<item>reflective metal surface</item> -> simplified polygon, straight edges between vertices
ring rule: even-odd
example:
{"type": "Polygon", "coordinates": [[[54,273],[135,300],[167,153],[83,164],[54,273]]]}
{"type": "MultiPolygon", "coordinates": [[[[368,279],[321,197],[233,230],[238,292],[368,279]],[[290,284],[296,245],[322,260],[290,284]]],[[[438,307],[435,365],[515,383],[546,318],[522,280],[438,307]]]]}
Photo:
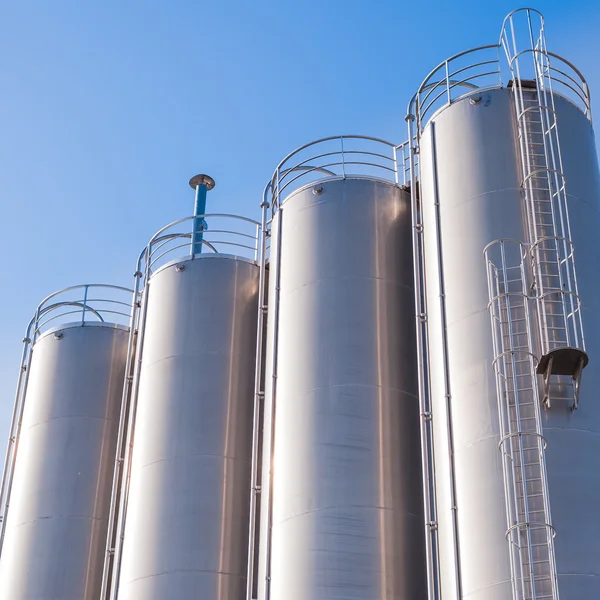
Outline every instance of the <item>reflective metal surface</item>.
{"type": "MultiPolygon", "coordinates": [[[[276,214],[271,249],[268,340],[266,362],[266,407],[275,392],[275,413],[265,412],[263,448],[269,448],[272,418],[275,422],[270,565],[266,565],[265,544],[261,543],[259,597],[275,600],[355,600],[422,600],[427,597],[426,584],[415,338],[410,206],[408,195],[394,184],[366,179],[321,180],[288,196],[276,214]],[[270,589],[266,589],[264,574],[270,575],[270,589]],[[279,295],[278,319],[274,303],[279,295]],[[277,337],[277,357],[272,355],[277,337]]],[[[265,491],[269,488],[269,455],[264,451],[261,541],[266,539],[265,491]]]]}
{"type": "Polygon", "coordinates": [[[0,598],[7,600],[97,600],[100,592],[111,482],[128,337],[126,329],[94,322],[94,326],[68,326],[42,336],[33,347],[29,379],[2,556],[0,563],[0,598]]]}
{"type": "Polygon", "coordinates": [[[435,440],[441,577],[444,600],[455,600],[455,544],[460,545],[459,558],[463,597],[475,600],[506,600],[512,597],[511,576],[508,547],[505,537],[506,523],[501,455],[498,449],[499,431],[496,389],[492,363],[494,356],[488,310],[488,291],[483,249],[490,242],[499,238],[524,239],[524,232],[519,165],[516,147],[512,97],[508,90],[493,94],[483,91],[481,101],[473,104],[467,99],[455,103],[435,116],[423,132],[419,153],[427,282],[432,406],[435,440]],[[453,437],[458,534],[456,541],[453,530],[452,465],[449,450],[451,433],[453,437]],[[445,358],[449,377],[445,377],[445,358]]]}
{"type": "Polygon", "coordinates": [[[133,450],[133,458],[118,600],[196,599],[237,600],[245,597],[253,401],[259,268],[254,262],[215,255],[205,255],[160,269],[151,278],[145,293],[149,292],[133,450]]]}
{"type": "MultiPolygon", "coordinates": [[[[512,597],[510,564],[507,541],[496,391],[494,382],[492,336],[487,311],[488,300],[483,248],[500,237],[527,241],[512,91],[494,88],[457,101],[434,116],[422,134],[419,157],[423,208],[431,363],[433,415],[436,449],[449,448],[449,433],[453,433],[458,539],[452,533],[452,463],[447,452],[436,451],[436,462],[439,520],[441,573],[444,600],[456,600],[454,578],[454,546],[458,543],[463,596],[472,600],[505,600],[512,597]],[[444,380],[444,358],[448,358],[448,382],[444,380]],[[444,294],[440,299],[441,281],[444,294]]],[[[599,359],[600,319],[600,279],[597,272],[600,255],[597,239],[600,228],[599,210],[600,190],[597,161],[591,124],[583,112],[559,95],[555,99],[580,293],[584,308],[583,321],[591,365],[583,373],[579,410],[570,412],[570,404],[555,402],[550,410],[542,410],[543,433],[548,442],[546,461],[552,521],[557,533],[555,544],[560,595],[571,600],[583,600],[600,595],[600,569],[597,558],[600,554],[600,513],[597,509],[600,492],[600,473],[593,463],[600,452],[600,405],[594,400],[599,383],[594,361],[599,359]]]]}

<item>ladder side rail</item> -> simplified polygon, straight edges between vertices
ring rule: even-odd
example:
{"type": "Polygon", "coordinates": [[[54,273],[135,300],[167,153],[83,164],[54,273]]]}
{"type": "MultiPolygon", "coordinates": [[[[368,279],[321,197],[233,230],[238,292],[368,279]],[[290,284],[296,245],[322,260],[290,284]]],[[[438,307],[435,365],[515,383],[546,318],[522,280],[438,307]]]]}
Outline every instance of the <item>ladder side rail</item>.
{"type": "Polygon", "coordinates": [[[255,559],[257,505],[261,490],[261,486],[258,477],[259,468],[258,464],[260,453],[260,433],[259,428],[261,403],[264,399],[263,356],[264,338],[265,334],[264,329],[265,318],[267,314],[266,291],[267,280],[266,271],[267,234],[267,211],[270,206],[267,199],[267,194],[270,187],[270,181],[265,188],[261,205],[261,224],[257,237],[257,253],[256,257],[259,269],[256,348],[255,365],[252,448],[251,485],[249,504],[249,520],[246,592],[246,600],[253,600],[253,591],[255,580],[255,571],[254,567],[255,559]]]}
{"type": "Polygon", "coordinates": [[[506,396],[506,356],[503,343],[502,320],[502,304],[500,290],[498,269],[486,255],[486,260],[488,264],[488,285],[490,300],[489,309],[492,331],[493,351],[495,358],[493,365],[495,374],[500,430],[500,436],[499,449],[502,455],[502,460],[507,527],[506,537],[509,544],[509,553],[513,594],[514,600],[524,596],[525,591],[522,587],[524,579],[523,566],[520,560],[520,544],[509,533],[511,524],[517,521],[518,503],[515,491],[517,486],[513,466],[512,448],[505,449],[503,440],[507,434],[510,416],[507,412],[504,400],[506,396]]]}
{"type": "Polygon", "coordinates": [[[508,264],[504,239],[489,244],[484,252],[487,263],[488,287],[490,299],[489,307],[493,338],[494,359],[501,437],[499,447],[503,456],[503,472],[507,513],[507,540],[510,544],[511,572],[514,578],[513,587],[514,598],[532,600],[552,597],[558,600],[558,591],[554,545],[554,532],[551,519],[545,459],[545,440],[542,435],[541,412],[538,400],[539,392],[536,372],[537,360],[532,351],[533,332],[529,307],[527,253],[520,241],[518,267],[508,264]],[[496,244],[499,250],[501,266],[497,267],[489,255],[496,244]],[[522,422],[522,411],[533,405],[533,415],[527,411],[522,422]],[[535,444],[523,442],[535,437],[535,444]],[[521,394],[527,395],[521,407],[521,394]],[[531,514],[543,515],[532,520],[531,514]],[[530,501],[530,492],[535,500],[530,501]]]}
{"type": "Polygon", "coordinates": [[[550,151],[561,225],[560,237],[562,238],[563,250],[563,257],[566,263],[566,271],[568,290],[574,292],[575,296],[570,295],[569,302],[573,315],[577,312],[579,317],[573,319],[573,334],[574,340],[568,344],[579,348],[579,343],[584,350],[585,346],[582,326],[578,287],[572,244],[571,228],[568,207],[568,197],[566,191],[566,180],[563,169],[562,153],[559,140],[555,101],[550,70],[550,58],[548,54],[545,36],[541,29],[538,52],[536,51],[538,96],[543,95],[548,114],[548,130],[550,134],[550,151]],[[555,145],[552,141],[552,136],[555,140],[555,145]]]}
{"type": "MultiPolygon", "coordinates": [[[[568,314],[575,310],[572,296],[569,300],[562,290],[571,288],[570,268],[563,269],[564,260],[568,260],[569,255],[565,239],[566,235],[565,226],[566,196],[563,201],[565,185],[559,146],[554,99],[551,89],[549,93],[547,88],[544,84],[545,74],[544,58],[549,68],[549,59],[544,48],[543,23],[539,34],[538,41],[534,44],[530,17],[529,15],[530,35],[533,65],[535,75],[537,103],[539,110],[546,173],[554,239],[542,241],[545,247],[550,241],[556,254],[558,285],[557,295],[561,305],[565,334],[565,345],[569,346],[569,339],[568,314]],[[565,274],[568,279],[565,283],[565,274]],[[559,159],[557,163],[557,154],[559,159]]],[[[562,340],[552,339],[554,347],[562,340]]],[[[549,340],[545,351],[552,350],[549,340]]],[[[541,291],[546,299],[546,289],[541,291]]]]}
{"type": "MultiPolygon", "coordinates": [[[[496,376],[500,425],[500,436],[499,449],[503,456],[503,470],[505,485],[505,497],[507,501],[507,524],[506,537],[509,547],[511,570],[515,577],[513,588],[515,600],[527,598],[527,583],[526,566],[523,562],[520,532],[515,526],[521,521],[518,490],[519,486],[515,466],[515,450],[511,433],[511,391],[508,382],[511,377],[511,364],[512,358],[510,338],[507,343],[507,335],[503,326],[507,321],[508,310],[507,279],[505,272],[500,278],[500,269],[488,258],[496,274],[496,285],[491,287],[489,292],[493,334],[493,344],[495,356],[494,365],[496,376]]],[[[503,241],[495,242],[502,245],[503,241]]]]}
{"type": "MultiPolygon", "coordinates": [[[[542,178],[535,174],[540,171],[534,163],[530,156],[530,134],[527,122],[530,110],[525,108],[521,78],[520,55],[524,53],[519,51],[516,40],[514,23],[511,15],[509,20],[512,45],[505,42],[509,37],[506,32],[502,37],[513,77],[513,85],[519,130],[519,141],[521,149],[523,167],[524,186],[530,234],[530,241],[534,243],[548,237],[556,237],[556,220],[554,207],[552,201],[551,183],[548,181],[548,191],[553,223],[553,235],[549,236],[542,229],[536,218],[536,202],[541,202],[537,197],[543,189],[536,186],[533,181],[542,178]]],[[[542,342],[545,349],[550,349],[551,345],[550,330],[555,314],[548,303],[545,286],[545,279],[552,276],[544,273],[543,262],[546,255],[549,251],[547,241],[536,245],[532,254],[536,285],[538,289],[538,297],[536,301],[538,308],[538,318],[542,342]]],[[[534,64],[534,72],[537,72],[537,54],[534,50],[535,45],[530,10],[526,10],[530,45],[534,64]]],[[[537,94],[537,104],[540,115],[543,142],[546,146],[546,128],[543,124],[544,118],[543,111],[540,107],[540,95],[537,94]]],[[[560,272],[559,248],[555,247],[557,268],[560,272]]],[[[566,319],[568,312],[564,305],[562,310],[566,329],[566,319]]],[[[546,178],[548,178],[548,161],[546,157],[544,168],[546,178]]],[[[562,290],[562,282],[558,287],[562,290]]],[[[553,245],[558,246],[556,240],[553,245]]],[[[547,153],[545,148],[545,158],[547,153]]]]}
{"type": "Polygon", "coordinates": [[[39,307],[36,315],[28,325],[24,339],[18,379],[8,442],[0,492],[0,498],[2,514],[0,520],[0,557],[1,555],[6,530],[6,526],[18,449],[22,421],[24,412],[26,395],[29,379],[31,362],[33,353],[33,345],[36,335],[39,312],[39,307]]]}
{"type": "Polygon", "coordinates": [[[125,441],[125,449],[122,473],[121,472],[120,495],[116,516],[116,530],[113,562],[109,595],[109,600],[117,600],[119,593],[119,585],[125,532],[131,473],[134,437],[143,353],[145,336],[147,311],[150,283],[151,265],[150,260],[152,247],[148,246],[140,257],[138,264],[138,272],[141,272],[140,263],[145,259],[145,267],[142,275],[143,279],[140,294],[138,312],[138,334],[135,351],[133,374],[129,404],[129,413],[125,441]]]}
{"type": "MultiPolygon", "coordinates": [[[[436,559],[439,555],[438,528],[437,521],[438,516],[436,500],[437,496],[433,428],[433,414],[430,395],[431,386],[429,380],[429,351],[428,342],[426,284],[424,268],[425,260],[425,251],[423,237],[422,213],[419,208],[414,214],[415,218],[414,229],[416,236],[417,264],[421,265],[416,275],[419,279],[418,286],[415,291],[418,296],[417,312],[418,342],[419,390],[421,421],[422,458],[423,466],[423,480],[425,500],[427,545],[428,578],[431,586],[430,598],[434,599],[441,596],[440,568],[436,559]]],[[[416,192],[413,207],[417,205],[416,192]]],[[[414,162],[418,161],[417,155],[414,162]]]]}
{"type": "MultiPolygon", "coordinates": [[[[538,50],[535,54],[538,65],[537,86],[544,95],[545,104],[551,112],[552,123],[548,123],[548,131],[552,133],[550,139],[552,143],[552,136],[556,141],[555,145],[551,143],[550,148],[556,188],[556,194],[559,201],[559,207],[561,222],[561,233],[564,259],[567,266],[566,271],[568,290],[574,292],[575,296],[569,294],[570,313],[574,315],[576,311],[581,316],[579,296],[572,244],[571,230],[568,206],[568,198],[566,192],[566,179],[564,175],[556,112],[555,100],[550,72],[550,58],[548,53],[544,30],[543,20],[538,43],[538,50]]],[[[581,339],[582,348],[585,349],[582,326],[577,330],[577,319],[573,318],[573,334],[574,340],[567,344],[578,347],[581,339]]],[[[547,119],[550,121],[550,114],[547,119]]]]}
{"type": "Polygon", "coordinates": [[[142,275],[138,267],[134,275],[135,279],[133,293],[125,371],[124,385],[122,394],[116,447],[116,451],[109,508],[105,554],[102,577],[100,599],[107,600],[110,592],[110,581],[115,559],[115,544],[117,532],[117,510],[122,491],[121,480],[124,463],[127,423],[130,416],[130,401],[135,365],[136,339],[138,327],[140,288],[140,280],[142,275]]]}
{"type": "MultiPolygon", "coordinates": [[[[412,219],[413,274],[414,282],[418,375],[418,383],[420,422],[420,444],[422,468],[422,485],[424,497],[424,518],[426,549],[426,563],[429,600],[438,600],[442,598],[439,561],[438,516],[436,499],[437,495],[435,465],[435,452],[433,428],[433,414],[430,395],[429,344],[427,297],[427,285],[424,267],[425,263],[425,254],[422,213],[419,203],[420,181],[418,177],[420,128],[417,121],[415,131],[415,117],[410,111],[409,105],[409,113],[406,118],[408,129],[407,153],[404,160],[409,175],[412,219]]],[[[419,101],[416,97],[416,113],[419,114],[419,101]]]]}
{"type": "MultiPolygon", "coordinates": [[[[537,361],[532,351],[530,355],[530,367],[533,374],[532,383],[536,429],[538,435],[537,441],[540,464],[540,473],[542,481],[542,497],[545,519],[547,525],[546,529],[547,543],[549,558],[549,567],[553,599],[559,600],[558,580],[555,549],[554,545],[555,531],[552,525],[549,491],[546,462],[541,409],[539,383],[537,374],[537,361]]],[[[525,297],[526,308],[525,313],[525,321],[528,339],[532,340],[533,332],[529,307],[529,298],[525,297]]],[[[527,280],[526,263],[527,255],[523,251],[521,263],[521,275],[524,291],[528,289],[527,280]]]]}
{"type": "Polygon", "coordinates": [[[270,229],[271,233],[275,217],[277,221],[277,233],[276,260],[274,266],[271,254],[271,264],[275,272],[269,275],[275,277],[273,288],[274,295],[273,302],[273,332],[271,366],[271,386],[269,398],[265,397],[265,405],[268,401],[270,416],[268,446],[262,450],[268,452],[267,504],[265,508],[266,522],[265,530],[266,534],[265,547],[265,573],[260,575],[264,578],[265,586],[263,600],[270,600],[271,594],[272,529],[273,519],[273,486],[275,466],[274,461],[276,426],[279,337],[279,324],[281,285],[282,246],[283,228],[283,208],[280,204],[279,175],[279,169],[277,169],[276,188],[271,187],[271,210],[275,211],[278,206],[276,214],[272,214],[270,229]]]}
{"type": "MultiPolygon", "coordinates": [[[[509,16],[510,33],[505,29],[501,38],[512,76],[512,83],[518,129],[518,134],[523,181],[522,185],[524,190],[529,238],[529,242],[535,242],[540,236],[535,218],[533,202],[534,194],[533,183],[529,175],[533,170],[529,148],[526,142],[529,137],[528,130],[528,125],[525,118],[525,105],[521,80],[521,73],[513,17],[509,16]]],[[[546,346],[547,321],[546,308],[543,303],[538,300],[538,322],[544,345],[546,346]]],[[[540,279],[538,271],[539,260],[535,260],[533,266],[536,284],[540,286],[540,279]]]]}

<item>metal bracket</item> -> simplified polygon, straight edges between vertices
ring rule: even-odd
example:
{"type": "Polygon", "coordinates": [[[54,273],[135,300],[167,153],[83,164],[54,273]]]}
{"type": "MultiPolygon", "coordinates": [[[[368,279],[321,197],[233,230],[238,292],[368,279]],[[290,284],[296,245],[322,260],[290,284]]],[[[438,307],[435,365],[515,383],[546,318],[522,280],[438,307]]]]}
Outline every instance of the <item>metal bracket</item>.
{"type": "Polygon", "coordinates": [[[573,376],[574,400],[571,410],[572,411],[576,410],[578,407],[582,372],[585,365],[585,358],[583,355],[579,360],[577,368],[573,376]]]}
{"type": "Polygon", "coordinates": [[[555,357],[551,356],[548,361],[543,377],[544,379],[544,391],[542,403],[548,410],[551,407],[550,402],[550,379],[552,372],[552,366],[555,357]]]}
{"type": "Polygon", "coordinates": [[[582,372],[589,360],[587,355],[584,351],[574,348],[559,348],[548,353],[541,358],[538,366],[537,373],[543,375],[544,387],[542,402],[545,407],[549,409],[551,405],[550,400],[550,381],[552,375],[561,376],[571,376],[573,383],[573,403],[571,407],[571,411],[575,410],[578,406],[582,372]]]}

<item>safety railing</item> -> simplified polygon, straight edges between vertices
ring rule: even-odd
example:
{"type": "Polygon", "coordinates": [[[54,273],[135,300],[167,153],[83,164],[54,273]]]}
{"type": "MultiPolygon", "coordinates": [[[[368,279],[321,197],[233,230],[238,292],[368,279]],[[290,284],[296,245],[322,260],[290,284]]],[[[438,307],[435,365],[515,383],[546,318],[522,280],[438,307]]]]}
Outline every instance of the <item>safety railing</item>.
{"type": "MultiPolygon", "coordinates": [[[[532,9],[524,9],[531,12],[515,11],[506,18],[499,43],[475,48],[457,54],[443,61],[428,74],[409,103],[407,114],[415,117],[418,134],[422,131],[430,118],[439,110],[474,92],[500,87],[511,80],[511,65],[506,61],[503,46],[517,42],[506,24],[512,24],[515,19],[523,15],[530,19],[530,13],[538,13],[532,9]]],[[[584,76],[574,65],[564,58],[543,48],[544,76],[546,87],[553,89],[553,93],[565,97],[579,108],[592,121],[590,89],[584,76]]],[[[524,70],[521,74],[521,78],[535,80],[536,74],[532,67],[531,71],[524,70]]],[[[534,48],[538,40],[525,40],[528,49],[521,52],[539,52],[534,48]]]]}
{"type": "Polygon", "coordinates": [[[284,199],[295,190],[317,181],[327,178],[343,178],[355,176],[366,177],[388,181],[403,185],[408,184],[409,170],[408,143],[397,145],[381,139],[357,135],[349,135],[324,138],[300,147],[284,158],[277,167],[270,182],[270,188],[272,199],[271,207],[273,213],[278,209],[284,199]]]}
{"type": "Polygon", "coordinates": [[[430,72],[424,80],[409,104],[408,114],[415,115],[417,123],[417,132],[421,131],[430,117],[440,109],[454,102],[466,94],[490,87],[498,87],[502,85],[499,56],[499,46],[496,44],[479,47],[462,52],[447,59],[430,72]]]}
{"type": "Polygon", "coordinates": [[[86,284],[66,288],[49,295],[38,306],[33,317],[28,325],[23,342],[23,347],[9,436],[0,491],[0,554],[2,550],[13,479],[32,358],[36,341],[44,334],[52,330],[56,331],[55,335],[60,336],[60,326],[84,325],[94,323],[107,323],[128,326],[131,318],[133,301],[133,291],[124,287],[98,284],[86,284]]]}
{"type": "Polygon", "coordinates": [[[131,315],[131,298],[132,290],[123,287],[99,284],[86,284],[66,288],[50,295],[41,302],[37,309],[30,325],[30,330],[28,336],[33,344],[38,337],[46,331],[68,323],[108,322],[128,326],[131,315]]]}
{"type": "Polygon", "coordinates": [[[589,120],[592,121],[591,106],[591,99],[589,87],[582,73],[571,63],[557,54],[548,51],[545,38],[545,24],[543,16],[539,11],[529,8],[513,10],[504,20],[501,31],[499,46],[502,50],[501,55],[502,68],[506,70],[509,80],[517,77],[523,81],[530,80],[536,82],[540,90],[566,97],[585,113],[589,120]]]}
{"type": "Polygon", "coordinates": [[[257,261],[259,256],[259,248],[261,236],[261,223],[248,218],[229,214],[215,213],[188,217],[176,221],[160,229],[151,239],[143,253],[141,267],[143,273],[149,277],[161,267],[175,260],[180,260],[185,257],[196,256],[200,254],[196,246],[201,246],[202,254],[226,254],[257,261]],[[202,221],[200,242],[193,242],[196,224],[202,221]]]}

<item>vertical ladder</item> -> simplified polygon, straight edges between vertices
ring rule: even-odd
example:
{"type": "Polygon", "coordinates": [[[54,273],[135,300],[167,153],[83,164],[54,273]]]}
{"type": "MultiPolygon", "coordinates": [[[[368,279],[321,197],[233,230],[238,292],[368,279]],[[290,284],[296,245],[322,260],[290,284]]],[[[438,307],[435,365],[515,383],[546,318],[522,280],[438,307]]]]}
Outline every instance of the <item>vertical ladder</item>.
{"type": "MultiPolygon", "coordinates": [[[[411,202],[413,268],[415,303],[419,409],[420,413],[420,436],[426,555],[427,581],[427,600],[440,600],[442,596],[440,579],[438,518],[433,419],[429,365],[429,342],[427,308],[427,295],[425,271],[425,254],[423,232],[423,218],[420,198],[419,163],[419,148],[420,130],[414,129],[415,117],[409,110],[406,120],[408,127],[408,140],[402,148],[401,161],[396,160],[397,184],[399,181],[398,174],[401,169],[403,173],[404,184],[409,186],[411,202]]],[[[457,571],[456,581],[457,597],[460,597],[460,578],[457,571]]],[[[457,514],[454,510],[453,517],[457,514]]]]}
{"type": "Polygon", "coordinates": [[[25,406],[25,400],[28,384],[34,343],[37,332],[37,324],[39,316],[39,307],[35,316],[29,323],[23,342],[23,347],[18,380],[6,454],[0,489],[0,557],[2,552],[9,508],[17,454],[25,406]]]}
{"type": "Polygon", "coordinates": [[[558,600],[558,594],[554,542],[555,533],[551,523],[544,451],[547,445],[542,433],[537,372],[537,360],[534,354],[526,266],[528,257],[525,246],[520,242],[512,240],[498,240],[488,245],[484,251],[488,273],[489,307],[493,335],[494,355],[493,364],[496,380],[500,429],[499,448],[502,458],[507,518],[506,538],[509,543],[514,598],[520,600],[558,600]]]}
{"type": "Polygon", "coordinates": [[[530,258],[533,281],[531,292],[535,296],[541,354],[537,372],[544,376],[543,404],[549,408],[553,399],[561,398],[570,400],[572,409],[577,408],[582,371],[588,360],[585,350],[580,301],[578,290],[565,181],[557,125],[556,110],[542,15],[531,9],[523,9],[510,15],[505,22],[501,39],[512,75],[511,85],[514,96],[522,164],[522,183],[525,199],[529,240],[531,247],[530,258]],[[519,12],[527,18],[528,45],[520,51],[513,18],[519,12]],[[520,58],[525,54],[531,54],[534,80],[524,79],[520,58]],[[539,33],[535,37],[532,18],[539,19],[539,33]]]}
{"type": "Polygon", "coordinates": [[[270,182],[264,190],[263,200],[260,206],[262,218],[261,227],[257,229],[256,240],[256,261],[259,266],[259,276],[257,325],[254,390],[253,423],[250,506],[249,513],[248,554],[246,589],[246,600],[256,600],[255,589],[257,585],[257,527],[259,520],[261,497],[261,470],[259,464],[262,458],[261,449],[261,434],[260,430],[261,414],[264,410],[265,386],[263,371],[263,350],[265,339],[265,326],[268,313],[267,292],[267,261],[268,243],[271,233],[268,223],[268,210],[270,206],[267,197],[270,187],[270,182]]]}

